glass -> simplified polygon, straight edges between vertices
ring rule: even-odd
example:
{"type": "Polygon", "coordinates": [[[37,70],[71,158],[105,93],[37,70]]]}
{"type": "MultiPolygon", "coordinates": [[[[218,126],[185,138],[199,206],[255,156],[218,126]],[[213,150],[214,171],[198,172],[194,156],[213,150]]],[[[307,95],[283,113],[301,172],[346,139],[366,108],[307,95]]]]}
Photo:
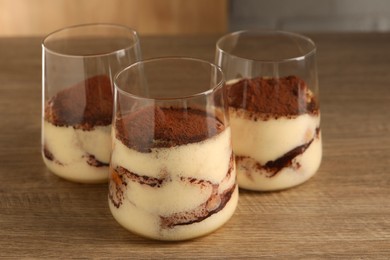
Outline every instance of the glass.
{"type": "Polygon", "coordinates": [[[236,181],[235,167],[231,144],[231,134],[229,124],[223,75],[219,67],[205,61],[183,57],[173,58],[168,57],[143,61],[134,64],[119,73],[115,80],[115,93],[113,137],[113,148],[110,166],[109,199],[109,206],[113,216],[122,226],[134,233],[157,240],[185,240],[208,234],[223,225],[234,213],[238,198],[238,188],[236,181]]]}
{"type": "Polygon", "coordinates": [[[227,83],[230,121],[232,130],[233,150],[236,156],[237,175],[239,188],[262,191],[277,190],[292,187],[304,182],[314,175],[319,168],[322,156],[322,144],[320,126],[320,116],[316,59],[316,48],[314,42],[305,36],[287,32],[277,31],[239,31],[224,36],[218,40],[216,47],[216,64],[221,67],[225,75],[227,83]]]}
{"type": "Polygon", "coordinates": [[[50,171],[63,178],[76,182],[89,183],[107,182],[111,147],[111,127],[113,108],[113,77],[121,69],[140,59],[139,40],[135,31],[119,25],[101,24],[87,24],[62,29],[50,34],[42,41],[42,79],[43,83],[42,114],[42,153],[44,162],[50,171]]]}

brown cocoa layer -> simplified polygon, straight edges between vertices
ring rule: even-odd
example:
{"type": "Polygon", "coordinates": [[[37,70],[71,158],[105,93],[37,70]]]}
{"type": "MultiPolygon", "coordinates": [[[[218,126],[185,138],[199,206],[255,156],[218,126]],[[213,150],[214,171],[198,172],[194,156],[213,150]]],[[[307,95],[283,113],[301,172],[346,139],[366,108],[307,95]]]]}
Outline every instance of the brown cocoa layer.
{"type": "MultiPolygon", "coordinates": [[[[310,146],[314,140],[319,138],[320,128],[315,129],[316,134],[313,139],[305,143],[294,148],[275,160],[266,162],[267,163],[263,165],[258,162],[255,163],[255,166],[258,171],[263,171],[267,172],[266,177],[270,178],[275,176],[283,169],[292,165],[295,158],[300,155],[304,153],[310,146]]],[[[246,156],[242,156],[236,155],[235,157],[237,164],[247,159],[254,160],[253,158],[246,156]]],[[[300,167],[299,162],[295,167],[300,167]]]]}
{"type": "Polygon", "coordinates": [[[176,226],[180,226],[189,225],[200,222],[206,219],[224,209],[226,205],[230,200],[232,195],[236,187],[236,183],[229,188],[221,193],[216,192],[217,187],[213,187],[213,192],[209,199],[204,203],[200,205],[196,208],[190,211],[186,212],[180,212],[174,213],[169,216],[160,216],[161,224],[161,228],[172,228],[176,226]]]}
{"type": "Polygon", "coordinates": [[[45,119],[56,126],[72,126],[76,128],[81,128],[86,130],[90,130],[94,128],[94,126],[105,126],[111,124],[112,119],[113,103],[112,87],[110,78],[105,75],[97,75],[68,88],[60,91],[47,102],[45,108],[45,119]]]}
{"type": "MultiPolygon", "coordinates": [[[[86,159],[86,163],[91,166],[99,168],[100,167],[108,167],[110,163],[106,163],[98,160],[94,155],[86,153],[81,157],[84,159],[86,159]]],[[[52,152],[48,149],[46,145],[44,145],[43,150],[43,155],[46,159],[55,163],[63,166],[64,164],[56,159],[52,152]]]]}
{"type": "Polygon", "coordinates": [[[116,137],[126,146],[141,152],[151,152],[151,148],[164,148],[188,144],[202,141],[212,137],[218,134],[224,130],[224,126],[222,122],[215,117],[203,110],[191,108],[183,109],[185,108],[164,107],[150,106],[133,113],[120,117],[116,121],[116,137]]]}
{"type": "Polygon", "coordinates": [[[313,94],[308,88],[304,81],[296,76],[287,76],[289,77],[275,78],[260,77],[251,79],[243,79],[236,83],[228,85],[228,98],[229,106],[238,109],[243,109],[250,113],[257,114],[262,114],[263,116],[276,118],[284,116],[289,117],[306,113],[317,114],[319,110],[319,105],[313,94]]]}
{"type": "MultiPolygon", "coordinates": [[[[236,187],[235,183],[224,191],[219,191],[220,183],[216,184],[209,181],[195,178],[181,177],[179,181],[198,186],[201,190],[205,187],[210,187],[212,191],[209,198],[206,201],[195,208],[187,211],[178,212],[164,216],[160,216],[161,228],[166,229],[200,222],[217,213],[225,208],[226,204],[230,201],[231,197],[234,192],[236,187]]],[[[141,175],[131,172],[125,168],[120,166],[118,166],[111,170],[110,177],[109,198],[110,200],[116,208],[120,208],[125,197],[126,188],[129,182],[133,182],[149,186],[149,187],[159,189],[166,183],[172,181],[168,172],[162,171],[161,178],[150,177],[141,175]]],[[[232,175],[235,166],[234,163],[234,156],[232,152],[230,159],[228,170],[224,179],[221,183],[234,177],[232,175]]]]}
{"type": "MultiPolygon", "coordinates": [[[[207,182],[200,180],[194,180],[190,183],[197,185],[204,185],[205,183],[209,183],[212,188],[212,192],[209,198],[205,202],[201,204],[197,207],[189,211],[177,212],[167,216],[160,216],[161,224],[161,228],[172,228],[178,226],[190,225],[194,223],[198,223],[206,219],[224,209],[227,203],[230,201],[231,197],[235,190],[237,184],[234,184],[229,188],[221,192],[219,190],[220,184],[214,184],[207,182]]],[[[234,156],[232,152],[229,164],[229,168],[224,180],[222,182],[231,178],[232,172],[234,169],[234,156]]]]}

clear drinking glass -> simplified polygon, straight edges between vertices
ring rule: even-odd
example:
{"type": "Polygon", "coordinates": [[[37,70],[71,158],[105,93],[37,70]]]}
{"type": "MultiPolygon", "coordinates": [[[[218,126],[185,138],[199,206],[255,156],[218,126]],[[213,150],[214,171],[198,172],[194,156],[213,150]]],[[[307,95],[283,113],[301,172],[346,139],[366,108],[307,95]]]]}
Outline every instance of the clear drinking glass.
{"type": "Polygon", "coordinates": [[[303,183],[315,174],[319,167],[322,156],[322,146],[320,126],[320,117],[316,60],[316,47],[313,41],[304,36],[292,33],[279,31],[239,31],[224,36],[218,40],[216,47],[216,62],[222,69],[226,78],[228,89],[229,112],[232,131],[233,150],[236,156],[237,173],[238,183],[241,188],[263,191],[283,189],[303,183]]]}
{"type": "Polygon", "coordinates": [[[42,153],[44,162],[51,172],[59,176],[72,181],[87,183],[106,182],[108,178],[109,160],[111,148],[111,128],[113,105],[113,78],[118,71],[140,59],[140,53],[138,36],[134,30],[119,25],[103,24],[88,24],[65,28],[51,33],[42,42],[42,77],[43,83],[42,122],[42,153]]]}
{"type": "Polygon", "coordinates": [[[217,66],[205,61],[182,57],[168,57],[143,61],[134,64],[119,73],[115,80],[115,94],[113,136],[113,148],[110,166],[109,199],[109,206],[113,216],[122,226],[134,233],[157,240],[186,240],[207,234],[222,226],[234,213],[238,198],[238,188],[236,181],[235,167],[231,144],[231,135],[228,117],[223,74],[217,66]]]}

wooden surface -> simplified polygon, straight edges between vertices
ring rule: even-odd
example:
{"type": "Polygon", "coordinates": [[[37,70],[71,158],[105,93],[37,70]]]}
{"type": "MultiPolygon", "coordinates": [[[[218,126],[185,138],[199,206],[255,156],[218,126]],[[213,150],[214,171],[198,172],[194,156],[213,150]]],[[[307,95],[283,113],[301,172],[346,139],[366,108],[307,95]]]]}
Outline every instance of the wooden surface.
{"type": "Polygon", "coordinates": [[[125,25],[135,29],[141,34],[189,34],[222,33],[227,30],[227,0],[139,0],[34,0],[0,0],[0,36],[28,36],[46,34],[63,27],[83,23],[117,23],[125,25]]]}
{"type": "MultiPolygon", "coordinates": [[[[222,228],[208,236],[191,241],[175,243],[165,243],[148,240],[129,233],[115,222],[107,208],[107,185],[82,185],[65,181],[53,175],[45,167],[40,156],[41,53],[40,38],[0,39],[0,237],[0,257],[57,258],[150,258],[245,259],[250,258],[301,259],[334,258],[351,259],[390,259],[390,153],[390,34],[312,35],[318,46],[324,156],[320,170],[310,181],[296,188],[279,192],[261,193],[242,191],[237,211],[231,220],[222,228]]],[[[141,39],[144,57],[168,55],[187,55],[212,60],[216,37],[177,37],[173,38],[150,37],[141,39]]]]}

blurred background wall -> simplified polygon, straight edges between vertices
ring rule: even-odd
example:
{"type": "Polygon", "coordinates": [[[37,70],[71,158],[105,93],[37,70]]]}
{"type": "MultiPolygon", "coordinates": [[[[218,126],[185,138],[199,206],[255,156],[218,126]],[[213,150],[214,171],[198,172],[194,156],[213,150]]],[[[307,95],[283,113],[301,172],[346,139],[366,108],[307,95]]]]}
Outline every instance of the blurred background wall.
{"type": "Polygon", "coordinates": [[[0,36],[21,36],[44,35],[56,29],[75,24],[85,23],[106,22],[123,24],[135,29],[142,35],[147,35],[223,33],[229,31],[250,28],[278,29],[302,32],[307,31],[390,31],[390,0],[0,0],[0,36]]]}
{"type": "Polygon", "coordinates": [[[390,31],[390,0],[229,0],[229,30],[237,30],[247,28],[266,28],[295,31],[301,32],[304,31],[390,31]]]}
{"type": "Polygon", "coordinates": [[[141,34],[186,34],[215,33],[227,31],[227,0],[0,0],[0,36],[13,36],[44,35],[52,31],[66,26],[83,23],[91,23],[102,22],[117,23],[129,26],[135,29],[141,34]]]}

